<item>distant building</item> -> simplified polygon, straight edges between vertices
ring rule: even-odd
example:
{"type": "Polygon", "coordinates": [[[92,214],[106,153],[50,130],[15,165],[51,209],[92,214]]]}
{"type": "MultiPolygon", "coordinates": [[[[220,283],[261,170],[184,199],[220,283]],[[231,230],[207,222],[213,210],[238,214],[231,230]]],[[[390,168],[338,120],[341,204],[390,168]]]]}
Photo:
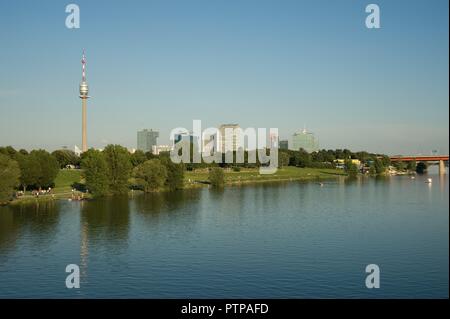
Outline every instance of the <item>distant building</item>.
{"type": "MultiPolygon", "coordinates": [[[[348,159],[351,163],[356,165],[359,166],[361,165],[361,161],[357,159],[348,159]]],[[[345,164],[345,162],[348,160],[343,159],[336,159],[334,162],[334,163],[339,164],[345,164]]]]}
{"type": "Polygon", "coordinates": [[[153,131],[152,129],[148,130],[149,129],[143,129],[145,130],[138,131],[137,134],[137,149],[142,151],[145,152],[150,152],[152,151],[152,147],[157,145],[157,139],[159,136],[159,132],[157,131],[153,131]]]}
{"type": "Polygon", "coordinates": [[[239,149],[240,145],[240,140],[241,130],[238,124],[224,124],[219,127],[220,139],[218,139],[218,150],[223,153],[227,152],[226,151],[225,145],[231,145],[231,150],[229,151],[236,151],[239,149]],[[230,136],[226,136],[226,131],[229,131],[227,130],[232,130],[231,134],[228,135],[230,136]]]}
{"type": "Polygon", "coordinates": [[[152,152],[154,155],[158,155],[162,152],[170,152],[172,149],[172,147],[168,145],[154,145],[152,148],[152,152]]]}
{"type": "Polygon", "coordinates": [[[284,150],[288,150],[288,146],[289,146],[288,140],[281,140],[279,143],[279,149],[284,150]]]}
{"type": "MultiPolygon", "coordinates": [[[[335,167],[338,168],[343,169],[345,168],[345,164],[347,160],[343,159],[336,159],[335,161],[334,159],[335,167]]],[[[362,169],[363,167],[363,166],[360,160],[356,159],[348,159],[352,164],[356,165],[358,169],[362,169]]]]}
{"type": "Polygon", "coordinates": [[[74,152],[77,156],[81,156],[82,151],[81,150],[76,144],[74,147],[74,152]]]}
{"type": "Polygon", "coordinates": [[[314,152],[319,150],[318,140],[315,137],[313,133],[309,132],[307,132],[305,128],[301,131],[297,132],[293,134],[292,141],[292,148],[290,149],[297,151],[301,148],[305,150],[309,153],[314,152]]]}

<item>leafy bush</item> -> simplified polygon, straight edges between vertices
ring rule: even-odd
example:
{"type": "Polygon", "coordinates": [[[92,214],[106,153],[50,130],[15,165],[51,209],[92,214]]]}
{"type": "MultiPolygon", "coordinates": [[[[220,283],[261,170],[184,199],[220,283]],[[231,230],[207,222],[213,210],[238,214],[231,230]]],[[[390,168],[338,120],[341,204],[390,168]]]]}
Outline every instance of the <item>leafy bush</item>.
{"type": "Polygon", "coordinates": [[[216,167],[214,167],[210,169],[208,179],[212,186],[215,187],[223,187],[225,182],[224,173],[222,168],[216,167]]]}

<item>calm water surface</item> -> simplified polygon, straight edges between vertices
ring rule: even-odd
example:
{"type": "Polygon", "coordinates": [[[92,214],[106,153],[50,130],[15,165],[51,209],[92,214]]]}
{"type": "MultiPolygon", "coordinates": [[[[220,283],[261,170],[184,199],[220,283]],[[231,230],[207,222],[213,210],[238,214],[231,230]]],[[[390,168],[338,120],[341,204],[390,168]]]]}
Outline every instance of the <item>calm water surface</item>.
{"type": "Polygon", "coordinates": [[[227,188],[222,191],[202,189],[163,194],[143,195],[83,202],[61,202],[0,208],[0,297],[43,297],[82,298],[89,297],[206,298],[224,297],[228,298],[375,297],[432,297],[449,298],[449,189],[448,176],[441,178],[435,174],[431,185],[424,182],[428,175],[413,180],[408,177],[393,177],[386,179],[360,179],[356,181],[330,181],[321,186],[316,183],[269,184],[227,188]],[[70,290],[65,287],[65,266],[72,263],[79,264],[81,272],[81,289],[70,290]],[[381,288],[369,290],[365,286],[365,266],[372,263],[379,265],[381,272],[381,288]]]}

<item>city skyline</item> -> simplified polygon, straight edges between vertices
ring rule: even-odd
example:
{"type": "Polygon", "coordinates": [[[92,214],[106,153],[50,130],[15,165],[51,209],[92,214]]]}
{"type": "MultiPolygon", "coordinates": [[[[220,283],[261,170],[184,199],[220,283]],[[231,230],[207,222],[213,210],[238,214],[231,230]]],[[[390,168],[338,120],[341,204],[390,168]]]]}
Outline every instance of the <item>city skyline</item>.
{"type": "Polygon", "coordinates": [[[330,149],[344,148],[391,154],[427,154],[434,150],[448,154],[448,29],[441,26],[448,25],[448,1],[438,1],[435,6],[405,1],[393,3],[379,1],[382,13],[382,29],[369,31],[364,25],[366,3],[362,1],[344,4],[287,1],[283,7],[271,2],[262,3],[254,13],[256,3],[233,4],[198,2],[193,5],[179,3],[176,11],[166,4],[139,2],[140,6],[125,7],[115,4],[108,4],[108,14],[102,14],[103,6],[83,1],[78,1],[81,11],[81,29],[70,30],[65,27],[64,5],[52,3],[27,5],[20,1],[11,4],[0,3],[1,37],[8,36],[8,45],[0,52],[6,77],[0,77],[0,102],[2,109],[0,120],[0,145],[26,149],[43,148],[51,150],[80,144],[80,109],[76,90],[79,83],[79,56],[84,47],[89,55],[89,84],[93,96],[88,107],[89,146],[101,148],[110,143],[135,148],[135,131],[149,126],[160,131],[160,144],[169,144],[169,132],[176,127],[189,127],[193,119],[200,119],[208,126],[218,126],[222,123],[237,122],[242,127],[278,127],[281,139],[286,139],[306,123],[321,141],[320,148],[330,149]],[[111,28],[117,28],[115,37],[110,36],[111,28]],[[326,11],[321,7],[324,3],[330,8],[326,11]],[[26,41],[28,50],[22,50],[26,41]]]}

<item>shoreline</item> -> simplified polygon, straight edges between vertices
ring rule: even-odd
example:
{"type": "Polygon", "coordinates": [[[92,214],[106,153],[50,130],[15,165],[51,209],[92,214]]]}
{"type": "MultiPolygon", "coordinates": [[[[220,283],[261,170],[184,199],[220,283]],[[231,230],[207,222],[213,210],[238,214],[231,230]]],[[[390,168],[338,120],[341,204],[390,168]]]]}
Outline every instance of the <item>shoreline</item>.
{"type": "MultiPolygon", "coordinates": [[[[270,178],[264,177],[260,179],[253,179],[231,180],[225,181],[224,187],[234,187],[243,185],[247,185],[269,183],[296,182],[310,182],[336,179],[341,178],[347,178],[347,176],[342,174],[329,174],[328,176],[318,175],[295,176],[289,177],[284,177],[274,176],[274,178],[270,178]]],[[[66,192],[64,193],[58,193],[51,195],[41,195],[38,197],[27,196],[22,198],[15,199],[3,205],[3,206],[27,204],[35,203],[36,204],[61,200],[72,200],[72,192],[66,192]]],[[[197,181],[186,182],[181,190],[185,190],[208,187],[209,189],[210,185],[207,181],[201,180],[195,180],[197,181]]],[[[73,201],[80,201],[91,200],[94,198],[89,194],[83,193],[83,199],[73,199],[73,201]]],[[[132,196],[135,194],[145,193],[140,190],[130,190],[127,196],[132,196]]],[[[170,190],[159,190],[154,193],[172,192],[170,190]]]]}
{"type": "MultiPolygon", "coordinates": [[[[324,173],[323,175],[311,174],[299,176],[273,176],[270,178],[265,175],[260,175],[256,178],[228,179],[226,177],[224,187],[231,187],[255,185],[267,183],[279,183],[302,182],[317,182],[329,180],[334,180],[342,178],[349,178],[349,176],[345,174],[331,173],[324,173]]],[[[83,197],[80,199],[72,199],[72,192],[63,191],[64,192],[47,195],[40,195],[39,197],[28,195],[25,197],[15,199],[9,202],[0,204],[0,207],[27,204],[36,204],[49,202],[53,202],[61,200],[72,201],[85,201],[94,199],[91,194],[83,193],[83,197]]],[[[188,190],[200,188],[210,188],[211,184],[206,180],[194,180],[192,181],[186,181],[182,189],[179,190],[188,190]]],[[[145,194],[145,192],[141,190],[129,190],[127,196],[131,197],[137,194],[145,194]]],[[[386,177],[397,176],[408,176],[413,175],[410,173],[406,173],[402,174],[396,174],[394,175],[388,174],[382,175],[386,177]]],[[[160,193],[173,192],[173,191],[166,189],[150,192],[153,193],[160,193]]],[[[359,177],[367,177],[364,175],[359,175],[359,177]]],[[[111,196],[115,195],[107,195],[107,197],[111,196]]],[[[82,193],[78,192],[77,195],[82,193]]]]}

